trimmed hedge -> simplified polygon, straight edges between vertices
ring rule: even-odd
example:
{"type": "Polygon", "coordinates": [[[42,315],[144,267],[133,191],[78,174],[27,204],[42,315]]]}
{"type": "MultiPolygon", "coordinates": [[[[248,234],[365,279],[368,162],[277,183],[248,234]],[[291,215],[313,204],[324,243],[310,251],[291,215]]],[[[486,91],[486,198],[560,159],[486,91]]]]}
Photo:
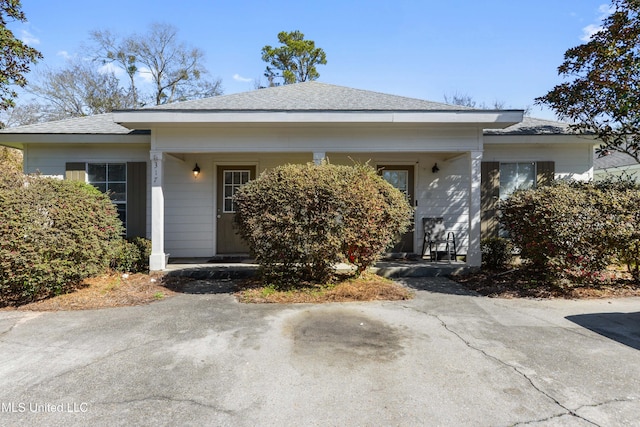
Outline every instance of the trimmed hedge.
{"type": "Polygon", "coordinates": [[[604,270],[613,263],[624,262],[638,280],[638,266],[640,259],[640,192],[637,186],[626,182],[585,183],[560,181],[552,185],[533,190],[517,191],[499,206],[502,212],[501,221],[514,243],[521,251],[521,257],[530,266],[554,280],[569,279],[573,282],[598,280],[604,270]]]}
{"type": "Polygon", "coordinates": [[[78,182],[39,177],[25,177],[21,186],[0,189],[0,292],[5,302],[26,302],[66,292],[85,278],[105,272],[115,254],[123,229],[115,208],[107,196],[90,185],[78,182]]]}
{"type": "Polygon", "coordinates": [[[235,221],[240,234],[248,243],[252,253],[261,267],[264,280],[273,284],[292,285],[306,281],[321,283],[331,279],[333,268],[338,262],[348,262],[356,266],[358,272],[362,272],[374,263],[395,238],[405,232],[410,225],[413,211],[403,194],[385,181],[369,165],[341,166],[326,164],[289,165],[278,167],[263,174],[240,189],[235,196],[237,206],[235,221]]]}

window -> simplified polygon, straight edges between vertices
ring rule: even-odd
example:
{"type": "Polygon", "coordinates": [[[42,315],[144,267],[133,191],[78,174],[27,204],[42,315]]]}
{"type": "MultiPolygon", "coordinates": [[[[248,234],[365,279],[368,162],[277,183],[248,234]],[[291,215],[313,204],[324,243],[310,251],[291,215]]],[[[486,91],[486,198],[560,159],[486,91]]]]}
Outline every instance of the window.
{"type": "Polygon", "coordinates": [[[500,169],[499,196],[500,200],[504,200],[517,190],[535,188],[536,184],[536,164],[533,162],[524,163],[520,162],[518,163],[500,163],[500,169]]]}
{"type": "Polygon", "coordinates": [[[89,163],[87,166],[87,181],[99,190],[103,192],[108,193],[113,203],[116,205],[118,214],[126,230],[127,222],[127,167],[126,163],[89,163]]]}
{"type": "Polygon", "coordinates": [[[224,193],[223,202],[224,206],[223,211],[225,213],[235,213],[236,207],[233,197],[238,189],[250,180],[250,170],[224,170],[224,178],[223,189],[224,193]]]}
{"type": "Polygon", "coordinates": [[[409,171],[405,170],[383,170],[382,175],[383,179],[392,185],[392,186],[401,191],[409,198],[409,190],[408,186],[409,178],[409,171]]]}

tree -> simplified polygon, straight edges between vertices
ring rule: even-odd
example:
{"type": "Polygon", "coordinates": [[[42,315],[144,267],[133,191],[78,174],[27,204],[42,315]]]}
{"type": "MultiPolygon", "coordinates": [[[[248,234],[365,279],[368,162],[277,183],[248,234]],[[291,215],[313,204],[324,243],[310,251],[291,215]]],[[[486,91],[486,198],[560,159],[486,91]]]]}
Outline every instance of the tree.
{"type": "Polygon", "coordinates": [[[536,99],[536,103],[549,105],[561,119],[567,119],[573,122],[571,128],[581,133],[595,135],[601,142],[598,153],[601,157],[612,151],[625,153],[640,164],[640,0],[612,0],[613,13],[604,19],[602,29],[593,35],[589,41],[565,52],[564,61],[558,68],[558,74],[563,77],[573,79],[556,86],[545,95],[536,99]]]}
{"type": "Polygon", "coordinates": [[[122,38],[114,34],[107,30],[97,30],[90,33],[91,38],[97,46],[94,47],[94,59],[101,61],[104,65],[114,63],[125,71],[129,79],[129,94],[132,100],[133,105],[137,107],[140,103],[135,78],[138,72],[137,60],[134,54],[134,47],[130,38],[122,38]]]}
{"type": "Polygon", "coordinates": [[[26,18],[21,9],[21,5],[19,0],[0,0],[0,110],[5,110],[14,105],[14,100],[17,96],[17,92],[12,88],[12,84],[21,87],[25,87],[27,83],[25,76],[30,70],[30,64],[35,62],[43,57],[40,52],[24,43],[16,38],[12,31],[7,28],[7,20],[25,22],[26,18]]]}
{"type": "Polygon", "coordinates": [[[321,75],[317,72],[316,65],[323,64],[327,64],[326,55],[323,49],[315,47],[315,42],[310,40],[304,40],[304,34],[299,31],[283,32],[278,33],[278,40],[284,46],[274,47],[267,45],[262,48],[262,60],[270,64],[266,67],[265,76],[268,79],[270,87],[276,85],[275,78],[282,78],[284,84],[288,84],[316,80],[321,75]]]}
{"type": "Polygon", "coordinates": [[[33,83],[29,91],[40,98],[41,113],[45,120],[53,120],[68,117],[79,117],[110,112],[116,109],[132,108],[135,106],[132,99],[120,86],[120,82],[113,72],[108,71],[100,72],[88,62],[82,60],[68,63],[67,67],[59,70],[46,70],[40,74],[39,82],[33,83]]]}
{"type": "Polygon", "coordinates": [[[129,77],[130,91],[137,105],[140,95],[134,79],[144,74],[150,75],[154,88],[151,97],[155,105],[219,95],[222,93],[222,84],[220,79],[207,80],[203,78],[208,72],[204,66],[204,54],[200,49],[190,47],[183,43],[177,41],[177,29],[169,24],[153,23],[146,33],[139,35],[132,35],[120,38],[107,31],[94,31],[91,36],[97,46],[95,58],[105,63],[114,63],[125,71],[129,77]]]}

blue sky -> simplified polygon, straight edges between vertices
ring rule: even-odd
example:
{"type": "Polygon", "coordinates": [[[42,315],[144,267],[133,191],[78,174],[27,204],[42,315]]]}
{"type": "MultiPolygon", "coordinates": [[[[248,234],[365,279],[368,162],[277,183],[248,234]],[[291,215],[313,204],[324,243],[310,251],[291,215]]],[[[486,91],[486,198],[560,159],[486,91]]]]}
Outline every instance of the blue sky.
{"type": "MultiPolygon", "coordinates": [[[[560,81],[556,71],[566,50],[583,42],[585,34],[597,27],[609,3],[605,0],[399,0],[389,1],[367,0],[295,0],[248,1],[242,0],[112,0],[106,1],[66,0],[62,2],[47,0],[21,0],[28,23],[10,25],[15,33],[43,53],[44,58],[39,65],[54,68],[64,65],[64,55],[83,56],[82,46],[91,30],[106,29],[122,34],[144,31],[151,22],[169,23],[179,28],[179,39],[203,50],[206,55],[206,65],[212,75],[222,78],[225,94],[253,90],[255,78],[262,77],[266,64],[261,60],[260,50],[266,44],[277,45],[277,32],[299,30],[327,52],[327,65],[318,68],[322,82],[442,102],[445,95],[462,94],[472,96],[476,101],[490,104],[497,100],[505,102],[506,108],[523,108],[533,104],[535,97],[543,95],[560,81]]],[[[553,113],[533,106],[533,116],[553,119],[553,113]]]]}

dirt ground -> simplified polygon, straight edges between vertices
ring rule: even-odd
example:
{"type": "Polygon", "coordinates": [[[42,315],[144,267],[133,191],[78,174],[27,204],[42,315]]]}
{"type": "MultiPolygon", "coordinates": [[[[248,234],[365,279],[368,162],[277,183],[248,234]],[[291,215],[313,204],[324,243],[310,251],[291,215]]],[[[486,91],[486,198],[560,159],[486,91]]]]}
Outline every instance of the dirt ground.
{"type": "Polygon", "coordinates": [[[167,279],[161,275],[112,273],[106,275],[87,279],[72,292],[15,307],[6,307],[2,310],[20,310],[43,311],[97,309],[102,308],[141,305],[160,300],[176,294],[167,287],[167,279]]]}
{"type": "MultiPolygon", "coordinates": [[[[184,282],[191,279],[164,276],[160,274],[132,274],[112,273],[103,276],[87,279],[72,292],[16,307],[5,307],[0,310],[24,310],[37,311],[82,310],[147,304],[171,297],[179,291],[184,282]]],[[[600,285],[560,286],[547,284],[542,281],[532,280],[530,274],[518,269],[499,272],[489,272],[483,271],[467,275],[451,277],[451,279],[485,296],[503,298],[538,298],[547,299],[554,298],[577,299],[614,298],[640,296],[640,285],[622,275],[608,284],[600,285]]],[[[247,303],[315,303],[331,302],[411,299],[412,295],[410,291],[399,284],[372,274],[368,274],[357,280],[347,280],[335,286],[322,286],[310,287],[297,291],[277,291],[251,280],[238,283],[238,290],[235,294],[239,301],[247,303]]]]}
{"type": "Polygon", "coordinates": [[[627,274],[617,274],[611,278],[610,283],[602,284],[595,284],[567,285],[563,286],[550,284],[541,279],[536,279],[529,271],[519,269],[498,272],[482,271],[467,275],[455,276],[451,278],[469,289],[488,297],[509,298],[541,298],[545,299],[554,298],[577,299],[616,298],[640,296],[640,284],[634,283],[627,274]]]}

